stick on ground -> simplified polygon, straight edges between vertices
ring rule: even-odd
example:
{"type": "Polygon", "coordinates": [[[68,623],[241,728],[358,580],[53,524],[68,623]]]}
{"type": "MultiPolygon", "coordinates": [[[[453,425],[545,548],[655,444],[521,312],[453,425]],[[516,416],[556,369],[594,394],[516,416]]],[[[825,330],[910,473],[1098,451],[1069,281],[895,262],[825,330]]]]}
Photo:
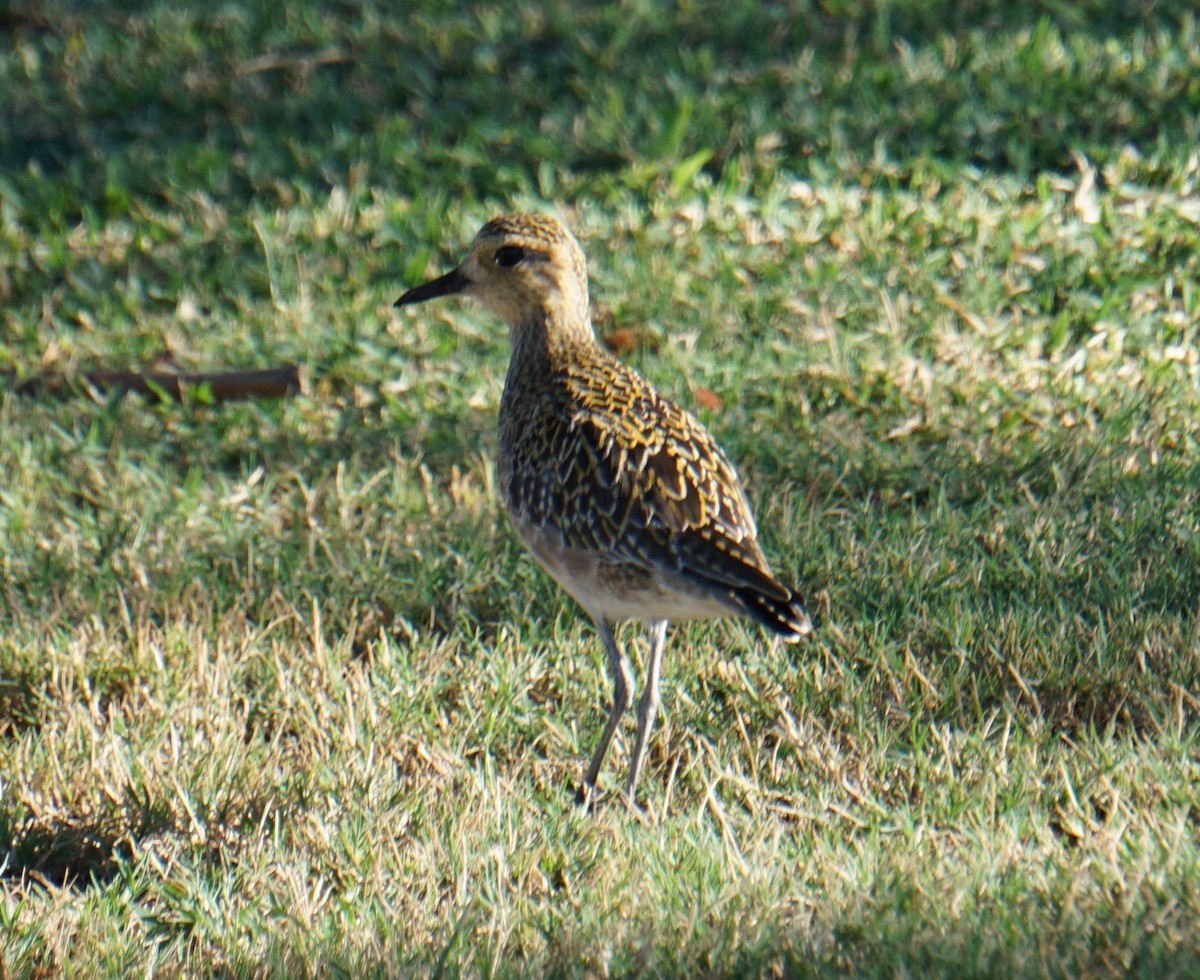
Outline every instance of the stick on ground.
{"type": "Polygon", "coordinates": [[[84,387],[101,392],[110,391],[133,392],[182,400],[186,392],[206,385],[214,402],[258,398],[280,398],[300,392],[302,388],[299,365],[291,364],[270,369],[217,372],[110,371],[100,370],[71,374],[53,372],[26,378],[11,389],[19,395],[49,394],[64,398],[84,387]]]}

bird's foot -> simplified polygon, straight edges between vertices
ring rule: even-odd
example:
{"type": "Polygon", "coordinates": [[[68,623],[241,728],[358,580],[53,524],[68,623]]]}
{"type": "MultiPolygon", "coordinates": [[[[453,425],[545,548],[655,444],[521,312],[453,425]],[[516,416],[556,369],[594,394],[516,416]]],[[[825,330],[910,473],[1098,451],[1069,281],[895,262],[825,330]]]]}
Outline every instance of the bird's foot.
{"type": "MultiPolygon", "coordinates": [[[[592,815],[596,814],[600,791],[595,785],[584,782],[577,787],[574,800],[576,806],[582,814],[592,815]]],[[[653,817],[652,812],[647,804],[640,803],[635,796],[626,792],[618,795],[624,802],[630,814],[645,822],[651,821],[653,817]]]]}
{"type": "Polygon", "coordinates": [[[598,791],[595,785],[583,781],[578,787],[575,794],[575,805],[583,812],[587,814],[593,814],[595,810],[598,791]]]}

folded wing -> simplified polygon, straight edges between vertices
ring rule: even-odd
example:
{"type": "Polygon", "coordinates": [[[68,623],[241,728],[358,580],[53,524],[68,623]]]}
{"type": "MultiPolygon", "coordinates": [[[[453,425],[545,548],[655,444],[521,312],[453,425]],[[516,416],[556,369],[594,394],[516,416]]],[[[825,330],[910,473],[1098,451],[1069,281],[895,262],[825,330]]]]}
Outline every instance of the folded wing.
{"type": "Polygon", "coordinates": [[[657,571],[669,571],[726,597],[748,615],[786,636],[799,636],[811,629],[794,593],[775,579],[758,544],[755,522],[733,466],[706,430],[687,412],[658,394],[635,373],[612,362],[602,390],[595,381],[599,371],[559,377],[561,398],[542,401],[546,413],[535,427],[543,435],[541,464],[517,476],[512,489],[513,502],[532,522],[556,524],[567,546],[607,552],[614,560],[632,562],[657,571]]]}

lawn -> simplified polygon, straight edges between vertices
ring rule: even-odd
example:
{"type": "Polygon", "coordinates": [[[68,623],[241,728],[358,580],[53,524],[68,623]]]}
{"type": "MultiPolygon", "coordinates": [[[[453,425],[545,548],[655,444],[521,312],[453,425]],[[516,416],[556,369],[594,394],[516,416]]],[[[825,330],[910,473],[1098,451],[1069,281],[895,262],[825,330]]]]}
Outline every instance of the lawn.
{"type": "MultiPolygon", "coordinates": [[[[0,672],[0,973],[11,977],[487,974],[1196,976],[1200,971],[1200,23],[1191,3],[804,0],[517,4],[18,0],[0,10],[0,672]],[[772,566],[805,594],[817,628],[794,649],[741,620],[675,626],[637,812],[618,796],[633,721],[610,753],[595,814],[576,811],[572,794],[606,714],[611,687],[592,625],[522,551],[497,499],[491,462],[508,346],[503,326],[464,301],[393,310],[402,290],[451,267],[485,218],[511,209],[551,210],[572,225],[589,255],[596,330],[609,346],[702,419],[740,468],[772,566]],[[91,392],[18,397],[13,382],[41,373],[164,365],[196,371],[303,364],[306,391],[281,401],[216,402],[201,388],[180,403],[91,392]]],[[[644,642],[629,626],[620,635],[641,663],[644,642]]]]}

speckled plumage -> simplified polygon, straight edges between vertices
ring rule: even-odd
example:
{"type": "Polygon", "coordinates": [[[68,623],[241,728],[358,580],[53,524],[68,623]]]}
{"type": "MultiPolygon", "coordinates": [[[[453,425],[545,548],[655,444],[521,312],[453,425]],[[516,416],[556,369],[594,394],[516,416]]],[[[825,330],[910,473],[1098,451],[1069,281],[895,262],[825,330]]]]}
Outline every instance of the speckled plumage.
{"type": "Polygon", "coordinates": [[[575,239],[561,223],[547,216],[519,214],[493,218],[478,233],[464,262],[449,274],[403,295],[397,306],[454,293],[471,294],[508,323],[512,352],[499,412],[498,486],[522,542],[594,619],[609,657],[615,686],[614,706],[584,779],[584,796],[590,796],[608,745],[633,697],[629,665],[612,636],[612,624],[628,618],[649,624],[651,648],[646,689],[638,709],[639,726],[626,787],[632,799],[658,703],[659,676],[668,620],[747,614],[791,642],[812,629],[794,593],[774,578],[759,545],[751,510],[731,463],[701,424],[595,342],[590,318],[585,259],[575,239]]]}

